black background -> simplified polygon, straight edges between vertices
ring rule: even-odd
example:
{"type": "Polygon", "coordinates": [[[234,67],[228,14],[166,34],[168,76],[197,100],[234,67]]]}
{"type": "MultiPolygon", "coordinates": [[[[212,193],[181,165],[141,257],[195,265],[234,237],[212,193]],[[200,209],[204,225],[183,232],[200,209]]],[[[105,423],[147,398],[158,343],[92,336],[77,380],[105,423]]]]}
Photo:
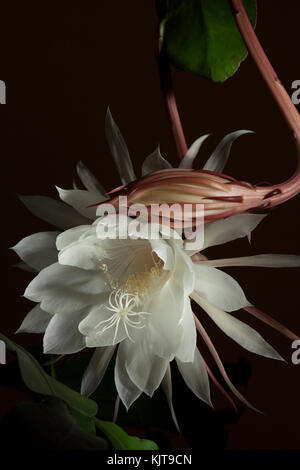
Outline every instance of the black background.
{"type": "MultiPolygon", "coordinates": [[[[55,185],[65,188],[71,187],[77,161],[83,159],[108,189],[119,185],[119,179],[108,149],[104,134],[104,117],[108,104],[126,140],[138,176],[142,160],[160,143],[163,155],[176,166],[176,153],[168,125],[159,86],[154,51],[154,35],[157,21],[153,2],[137,0],[106,2],[96,1],[74,2],[2,2],[0,16],[0,78],[7,84],[7,104],[0,107],[1,177],[1,229],[3,253],[1,259],[1,331],[25,346],[41,343],[41,335],[23,335],[14,338],[14,332],[32,305],[21,296],[31,276],[11,267],[18,259],[8,248],[30,233],[52,228],[28,213],[17,198],[17,194],[41,194],[56,197],[55,185]]],[[[174,84],[188,144],[205,132],[214,134],[203,147],[196,165],[201,166],[219,140],[227,133],[241,128],[254,130],[257,134],[241,137],[234,145],[226,173],[253,183],[260,181],[281,182],[292,174],[296,161],[296,152],[291,134],[252,61],[248,57],[234,77],[223,84],[214,84],[205,79],[189,73],[174,70],[174,84]]],[[[263,416],[246,409],[238,423],[229,427],[228,449],[300,449],[299,415],[300,366],[291,364],[291,343],[241,311],[237,315],[256,328],[285,356],[288,365],[246,353],[208,322],[204,322],[222,358],[233,362],[243,355],[253,367],[248,389],[243,391],[251,402],[264,411],[263,416]]],[[[297,0],[279,1],[259,0],[257,33],[283,84],[291,94],[291,83],[300,77],[298,46],[300,38],[299,24],[300,4],[297,0]]],[[[296,332],[300,332],[300,302],[299,291],[300,269],[285,269],[233,268],[228,271],[238,279],[250,301],[296,332]]],[[[254,233],[251,247],[245,239],[213,249],[209,254],[213,257],[243,256],[260,253],[300,253],[300,198],[296,197],[271,213],[254,233]]],[[[1,387],[1,408],[6,409],[20,397],[1,387]]],[[[216,407],[225,405],[217,390],[212,392],[216,407]]]]}

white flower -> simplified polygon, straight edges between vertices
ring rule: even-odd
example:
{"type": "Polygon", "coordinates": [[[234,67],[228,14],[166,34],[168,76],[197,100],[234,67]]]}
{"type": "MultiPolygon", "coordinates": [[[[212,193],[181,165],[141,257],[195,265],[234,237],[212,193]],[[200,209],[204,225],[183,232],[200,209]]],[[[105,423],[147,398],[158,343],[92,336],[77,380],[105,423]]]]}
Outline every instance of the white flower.
{"type": "MultiPolygon", "coordinates": [[[[249,351],[276,359],[281,359],[278,353],[253,329],[228,312],[251,307],[238,283],[230,276],[217,268],[224,266],[300,266],[299,256],[264,255],[224,260],[207,260],[203,254],[186,251],[183,242],[175,236],[171,239],[132,238],[98,239],[96,231],[95,208],[87,207],[106,199],[106,193],[89,171],[81,164],[77,170],[87,190],[59,190],[60,197],[69,206],[47,198],[35,197],[25,198],[25,204],[36,214],[62,229],[68,229],[63,232],[46,232],[32,235],[20,241],[14,248],[23,261],[38,273],[25,291],[25,296],[37,304],[24,320],[18,331],[44,333],[44,353],[71,354],[86,348],[96,348],[82,381],[82,393],[89,395],[97,388],[116,349],[115,381],[119,396],[127,408],[144,392],[151,396],[161,383],[164,388],[173,416],[170,362],[175,359],[185,382],[199,398],[210,404],[208,373],[212,375],[196,346],[196,331],[200,333],[212,352],[226,381],[236,395],[247,403],[229,381],[217,354],[199,320],[192,312],[191,299],[195,300],[225,334],[249,351]]],[[[251,214],[241,214],[206,225],[203,249],[249,235],[264,216],[251,214]]],[[[126,145],[108,113],[107,132],[115,159],[122,167],[123,183],[127,184],[134,175],[126,145]]],[[[167,163],[157,151],[144,161],[143,173],[155,170],[167,163]]],[[[220,153],[218,159],[224,161],[224,154],[220,153]]]]}
{"type": "MultiPolygon", "coordinates": [[[[115,369],[115,382],[120,397],[128,408],[143,391],[151,396],[157,387],[169,377],[169,362],[175,359],[187,385],[205,402],[210,403],[209,386],[206,367],[196,346],[196,332],[195,319],[191,308],[190,297],[198,303],[224,332],[246,349],[265,356],[280,359],[279,355],[257,332],[228,313],[250,305],[238,283],[227,274],[218,269],[213,265],[242,265],[243,259],[220,261],[194,261],[184,250],[182,241],[177,239],[166,240],[136,239],[98,239],[96,233],[97,220],[94,224],[72,228],[57,236],[56,245],[59,251],[58,261],[43,268],[26,289],[24,296],[40,304],[28,314],[18,331],[44,332],[44,353],[69,354],[77,352],[86,347],[95,347],[96,351],[82,381],[82,393],[91,394],[100,382],[117,344],[118,348],[115,369]]],[[[241,215],[209,225],[206,231],[205,247],[228,241],[248,233],[258,224],[263,216],[241,215]]],[[[41,261],[41,250],[28,238],[15,248],[24,261],[35,265],[34,259],[41,261]]],[[[280,265],[300,264],[297,257],[270,257],[245,257],[245,264],[269,265],[275,262],[280,265]]],[[[54,256],[55,246],[47,251],[47,260],[51,250],[54,256]]]]}

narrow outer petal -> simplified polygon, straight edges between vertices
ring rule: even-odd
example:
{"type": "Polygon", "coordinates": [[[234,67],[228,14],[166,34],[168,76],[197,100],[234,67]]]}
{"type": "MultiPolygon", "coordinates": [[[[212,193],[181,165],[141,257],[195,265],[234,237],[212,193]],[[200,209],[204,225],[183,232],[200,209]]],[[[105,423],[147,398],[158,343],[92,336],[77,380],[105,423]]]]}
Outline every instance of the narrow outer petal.
{"type": "Polygon", "coordinates": [[[84,373],[81,384],[81,394],[87,396],[91,395],[99,386],[108,366],[111,359],[115,350],[115,346],[111,346],[103,348],[97,348],[93,354],[88,366],[84,373]]]}
{"type": "Polygon", "coordinates": [[[233,311],[251,305],[246,298],[242,289],[234,278],[233,279],[230,275],[215,268],[203,265],[201,262],[194,265],[196,280],[194,293],[190,296],[198,303],[198,295],[206,299],[212,304],[226,311],[233,311]]]}
{"type": "Polygon", "coordinates": [[[57,235],[60,233],[58,232],[40,232],[26,237],[19,241],[17,245],[12,248],[24,262],[38,271],[56,262],[58,255],[55,243],[57,235]]]}
{"type": "Polygon", "coordinates": [[[202,358],[198,349],[196,347],[193,362],[182,362],[176,358],[177,365],[182,376],[184,380],[187,385],[193,392],[197,397],[205,402],[212,407],[210,396],[210,389],[208,376],[206,368],[202,358]]]}
{"type": "Polygon", "coordinates": [[[44,353],[63,354],[70,354],[78,352],[85,348],[85,340],[83,335],[79,332],[78,327],[79,322],[83,319],[86,314],[86,309],[69,313],[64,313],[64,315],[56,314],[53,316],[47,328],[43,339],[44,353]]]}
{"type": "Polygon", "coordinates": [[[75,189],[67,190],[56,187],[57,190],[62,201],[72,207],[80,214],[84,217],[88,219],[95,220],[97,207],[95,205],[104,201],[108,199],[98,193],[93,192],[93,193],[85,190],[75,189]],[[94,207],[88,207],[92,205],[94,207]]]}
{"type": "Polygon", "coordinates": [[[42,196],[20,196],[21,200],[30,212],[41,219],[63,230],[80,225],[88,224],[89,220],[78,213],[71,207],[61,202],[51,198],[42,196]]]}
{"type": "Polygon", "coordinates": [[[270,344],[265,341],[259,333],[249,326],[235,317],[219,309],[212,305],[204,299],[198,300],[199,304],[223,332],[243,347],[249,351],[269,358],[285,361],[270,344]]]}
{"type": "Polygon", "coordinates": [[[131,160],[126,144],[117,125],[116,124],[113,119],[108,107],[106,116],[105,127],[106,135],[109,146],[121,178],[122,184],[126,184],[136,179],[131,160]]]}
{"type": "Polygon", "coordinates": [[[28,313],[19,328],[15,333],[44,333],[49,323],[53,316],[41,309],[39,303],[28,313]]]}
{"type": "Polygon", "coordinates": [[[225,219],[216,221],[212,223],[206,225],[204,231],[204,245],[202,249],[217,245],[226,243],[236,239],[245,237],[249,235],[266,216],[267,215],[247,214],[238,214],[225,219]]]}
{"type": "Polygon", "coordinates": [[[142,165],[142,176],[152,173],[156,171],[160,171],[160,170],[172,168],[171,164],[161,156],[160,147],[158,146],[156,150],[154,152],[147,156],[142,165]]]}
{"type": "Polygon", "coordinates": [[[207,161],[203,168],[204,170],[208,170],[217,172],[222,173],[225,166],[228,160],[230,153],[231,147],[234,141],[240,136],[249,133],[253,133],[253,131],[245,130],[240,130],[231,133],[225,136],[219,144],[211,156],[207,161]]]}
{"type": "Polygon", "coordinates": [[[128,410],[132,403],[140,396],[142,392],[131,380],[127,372],[125,364],[126,357],[123,348],[125,343],[121,343],[118,349],[117,357],[115,367],[115,382],[118,393],[121,399],[127,410],[128,410]]]}
{"type": "Polygon", "coordinates": [[[193,143],[188,150],[188,151],[184,157],[181,161],[179,165],[179,168],[188,168],[188,169],[193,167],[193,163],[203,143],[207,138],[211,134],[207,134],[200,137],[195,141],[193,143]]]}
{"type": "Polygon", "coordinates": [[[171,412],[172,418],[177,429],[180,434],[180,430],[179,426],[174,409],[172,401],[172,388],[171,369],[170,364],[168,364],[167,370],[165,375],[162,381],[162,387],[166,396],[169,407],[171,412]]]}
{"type": "Polygon", "coordinates": [[[290,267],[300,267],[300,256],[296,255],[290,255],[268,254],[261,254],[252,256],[222,259],[212,260],[203,261],[202,263],[207,266],[218,267],[244,266],[263,267],[277,268],[290,267]]]}
{"type": "Polygon", "coordinates": [[[154,392],[159,386],[166,372],[168,361],[156,355],[150,350],[148,342],[143,337],[142,340],[133,343],[126,339],[122,345],[125,357],[125,364],[127,372],[130,378],[135,385],[150,396],[152,396],[154,392]]]}
{"type": "Polygon", "coordinates": [[[107,195],[105,190],[101,183],[98,180],[94,175],[86,166],[82,161],[79,161],[76,166],[77,173],[81,181],[86,188],[90,193],[97,193],[101,195],[102,195],[105,199],[107,195]]]}

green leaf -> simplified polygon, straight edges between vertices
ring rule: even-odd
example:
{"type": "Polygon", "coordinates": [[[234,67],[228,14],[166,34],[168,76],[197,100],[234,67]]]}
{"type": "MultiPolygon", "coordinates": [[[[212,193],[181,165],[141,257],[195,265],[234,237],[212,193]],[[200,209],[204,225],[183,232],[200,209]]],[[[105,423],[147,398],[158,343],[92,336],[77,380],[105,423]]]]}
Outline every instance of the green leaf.
{"type": "MultiPolygon", "coordinates": [[[[234,74],[241,62],[247,55],[247,50],[234,19],[229,0],[157,0],[157,7],[158,13],[164,27],[164,40],[165,50],[170,61],[173,65],[181,69],[191,71],[211,79],[216,82],[223,81],[234,74]]],[[[244,0],[244,6],[253,25],[256,23],[256,0],[244,0]]]]}
{"type": "Polygon", "coordinates": [[[95,423],[98,428],[104,433],[111,443],[116,450],[157,450],[158,448],[157,444],[150,440],[137,438],[139,437],[130,436],[116,424],[111,422],[101,420],[97,418],[94,418],[95,423]]]}
{"type": "Polygon", "coordinates": [[[44,395],[56,396],[68,404],[71,410],[73,416],[81,428],[91,434],[95,434],[95,425],[107,436],[113,446],[118,450],[154,450],[158,449],[157,445],[152,441],[136,437],[130,436],[117,425],[108,421],[102,421],[95,417],[98,411],[98,406],[96,402],[78,393],[49,375],[45,372],[33,356],[23,348],[7,338],[7,337],[0,333],[0,338],[5,342],[8,349],[17,354],[18,361],[22,378],[26,386],[34,392],[44,395]]]}
{"type": "Polygon", "coordinates": [[[44,372],[44,371],[34,357],[23,348],[12,341],[0,333],[0,337],[6,344],[8,349],[16,353],[18,360],[21,374],[24,382],[29,389],[37,393],[46,395],[55,396],[62,399],[69,405],[71,409],[88,417],[92,417],[96,415],[98,411],[97,403],[90,399],[71,389],[44,372]]]}
{"type": "Polygon", "coordinates": [[[76,421],[79,426],[88,433],[95,435],[96,433],[96,428],[95,423],[92,417],[85,415],[78,411],[74,409],[71,409],[71,413],[73,417],[76,421]]]}

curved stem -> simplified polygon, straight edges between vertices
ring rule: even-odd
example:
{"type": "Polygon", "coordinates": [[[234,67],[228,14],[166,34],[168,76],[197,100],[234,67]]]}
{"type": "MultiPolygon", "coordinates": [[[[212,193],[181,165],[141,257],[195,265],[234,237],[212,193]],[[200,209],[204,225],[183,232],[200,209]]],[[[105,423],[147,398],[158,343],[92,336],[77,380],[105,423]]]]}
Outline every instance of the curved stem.
{"type": "Polygon", "coordinates": [[[170,67],[166,52],[163,46],[163,37],[162,26],[159,31],[157,43],[157,54],[158,68],[161,87],[163,94],[168,117],[180,161],[184,157],[188,150],[178,110],[174,92],[170,67]]]}
{"type": "MultiPolygon", "coordinates": [[[[281,203],[297,194],[300,190],[300,153],[299,149],[300,139],[300,117],[298,112],[291,99],[281,83],[278,77],[266,55],[256,35],[243,5],[242,0],[231,0],[237,24],[248,49],[255,63],[277,103],[296,139],[298,148],[298,166],[293,176],[284,183],[270,187],[270,191],[275,188],[280,190],[278,194],[268,199],[270,207],[281,203]]],[[[261,192],[266,190],[262,187],[261,192]]]]}

